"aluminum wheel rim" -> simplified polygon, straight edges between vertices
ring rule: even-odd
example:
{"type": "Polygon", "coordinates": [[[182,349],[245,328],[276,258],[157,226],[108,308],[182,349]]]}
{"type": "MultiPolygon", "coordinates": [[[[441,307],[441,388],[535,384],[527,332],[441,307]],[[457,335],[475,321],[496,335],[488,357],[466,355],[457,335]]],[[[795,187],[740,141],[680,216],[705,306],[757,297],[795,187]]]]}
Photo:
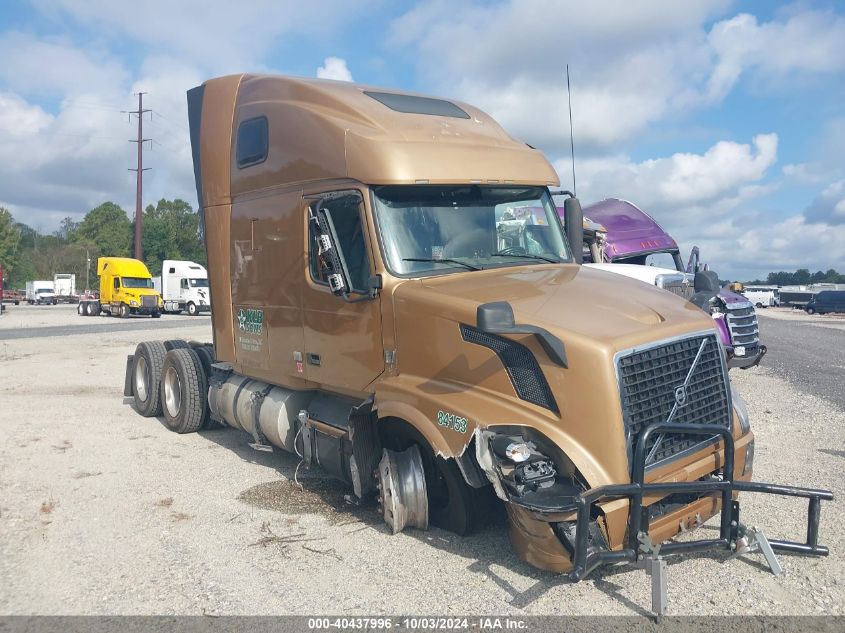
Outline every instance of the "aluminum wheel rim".
{"type": "Polygon", "coordinates": [[[167,368],[164,379],[164,385],[165,405],[170,416],[174,418],[178,416],[181,408],[181,383],[177,371],[173,366],[167,368]]]}
{"type": "Polygon", "coordinates": [[[148,381],[147,362],[143,356],[139,356],[135,368],[135,392],[142,402],[146,402],[148,397],[148,381]]]}

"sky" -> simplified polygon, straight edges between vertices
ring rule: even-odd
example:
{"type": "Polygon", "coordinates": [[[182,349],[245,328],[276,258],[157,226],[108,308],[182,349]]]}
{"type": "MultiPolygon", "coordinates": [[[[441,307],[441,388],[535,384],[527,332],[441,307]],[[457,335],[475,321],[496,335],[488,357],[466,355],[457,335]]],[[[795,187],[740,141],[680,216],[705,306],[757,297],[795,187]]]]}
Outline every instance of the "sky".
{"type": "Polygon", "coordinates": [[[54,231],[65,216],[80,220],[88,210],[109,199],[134,212],[135,121],[125,112],[137,108],[136,92],[144,91],[145,122],[145,204],[180,197],[196,205],[185,102],[185,91],[211,77],[238,72],[266,72],[340,80],[427,93],[472,103],[491,114],[515,137],[545,151],[567,189],[572,185],[565,67],[570,66],[577,194],[585,205],[611,196],[630,200],[655,217],[679,242],[684,258],[694,244],[722,278],[750,279],[774,270],[845,268],[845,3],[708,0],[607,0],[592,2],[561,0],[421,0],[417,2],[374,0],[303,2],[299,0],[148,0],[142,3],[116,0],[6,0],[0,8],[0,201],[17,219],[43,231],[54,231]]]}

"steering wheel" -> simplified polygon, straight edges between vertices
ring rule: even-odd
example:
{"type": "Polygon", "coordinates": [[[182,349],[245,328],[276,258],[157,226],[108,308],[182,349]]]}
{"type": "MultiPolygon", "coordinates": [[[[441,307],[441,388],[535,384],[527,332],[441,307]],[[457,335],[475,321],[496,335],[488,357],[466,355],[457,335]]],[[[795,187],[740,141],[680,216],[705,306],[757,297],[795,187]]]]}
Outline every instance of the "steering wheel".
{"type": "Polygon", "coordinates": [[[499,255],[518,255],[527,254],[527,250],[523,247],[518,245],[515,245],[501,250],[496,253],[499,255]]]}

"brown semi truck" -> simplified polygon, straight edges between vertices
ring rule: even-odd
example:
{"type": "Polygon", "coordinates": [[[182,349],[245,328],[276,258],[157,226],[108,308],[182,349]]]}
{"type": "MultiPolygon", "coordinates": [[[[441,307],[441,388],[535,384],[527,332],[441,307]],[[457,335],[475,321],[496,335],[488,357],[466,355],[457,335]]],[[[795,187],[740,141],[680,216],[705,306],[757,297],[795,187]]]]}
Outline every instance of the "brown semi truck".
{"type": "Polygon", "coordinates": [[[723,351],[710,317],[683,299],[633,280],[578,265],[568,243],[580,254],[582,219],[576,198],[567,200],[568,237],[549,192],[559,179],[542,152],[512,138],[487,114],[465,103],[338,82],[243,74],[212,79],[188,92],[189,125],[213,302],[213,344],[192,347],[180,341],[141,343],[127,362],[126,391],[143,415],[162,415],[173,431],[190,433],[213,419],[246,432],[257,449],[281,448],[349,483],[358,498],[377,497],[390,530],[433,525],[465,534],[482,525],[492,504],[505,503],[515,551],[530,564],[581,579],[601,564],[645,558],[660,586],[664,554],[710,548],[754,547],[763,541],[775,549],[826,554],[818,539],[819,504],[829,492],[750,483],[755,443],[744,404],[730,385],[723,351]],[[740,525],[737,495],[740,490],[795,495],[810,499],[809,529],[805,542],[768,541],[740,525]],[[719,538],[654,546],[720,513],[719,538]],[[515,227],[511,219],[528,206],[536,220],[515,227]]]}

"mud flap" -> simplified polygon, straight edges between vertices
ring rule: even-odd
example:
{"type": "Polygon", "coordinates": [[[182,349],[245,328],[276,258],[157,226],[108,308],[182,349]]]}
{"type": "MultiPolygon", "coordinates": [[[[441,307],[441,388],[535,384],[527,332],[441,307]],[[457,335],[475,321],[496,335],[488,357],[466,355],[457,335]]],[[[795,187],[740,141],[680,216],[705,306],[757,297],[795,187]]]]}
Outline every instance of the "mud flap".
{"type": "Polygon", "coordinates": [[[125,375],[124,390],[123,396],[127,397],[134,397],[134,383],[133,379],[134,359],[134,355],[127,355],[125,375]]]}

